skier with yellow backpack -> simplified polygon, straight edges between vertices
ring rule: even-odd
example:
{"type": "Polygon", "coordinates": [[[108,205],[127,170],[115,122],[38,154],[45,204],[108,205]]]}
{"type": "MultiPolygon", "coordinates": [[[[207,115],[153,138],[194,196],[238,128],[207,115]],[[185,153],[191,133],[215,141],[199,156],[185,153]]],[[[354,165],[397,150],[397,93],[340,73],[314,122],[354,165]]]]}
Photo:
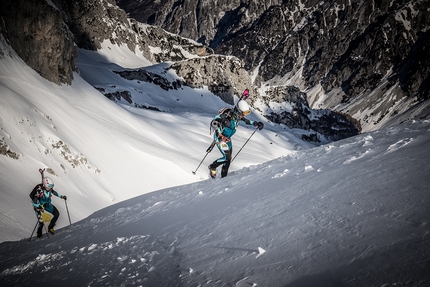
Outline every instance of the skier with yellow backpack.
{"type": "Polygon", "coordinates": [[[39,220],[39,227],[37,231],[37,237],[42,239],[42,231],[44,226],[44,222],[43,218],[46,218],[44,211],[46,211],[53,215],[47,228],[47,231],[52,234],[56,233],[55,232],[54,227],[58,219],[60,214],[57,208],[51,203],[52,194],[62,199],[67,200],[66,196],[59,193],[53,189],[54,185],[53,180],[48,177],[43,177],[42,183],[35,186],[30,194],[30,199],[31,197],[33,207],[35,211],[36,215],[39,220]]]}

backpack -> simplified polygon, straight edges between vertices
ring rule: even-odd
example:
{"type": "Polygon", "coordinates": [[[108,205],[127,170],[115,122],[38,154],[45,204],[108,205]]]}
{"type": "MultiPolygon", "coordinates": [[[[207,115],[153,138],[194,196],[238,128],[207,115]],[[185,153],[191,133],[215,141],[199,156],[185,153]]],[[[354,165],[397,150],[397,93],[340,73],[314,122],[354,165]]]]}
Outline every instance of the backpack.
{"type": "Polygon", "coordinates": [[[44,194],[39,192],[39,189],[43,190],[42,186],[43,185],[39,184],[38,185],[34,187],[32,191],[31,191],[29,195],[32,201],[33,201],[35,197],[40,197],[44,194]]]}
{"type": "Polygon", "coordinates": [[[225,124],[230,122],[225,120],[228,119],[231,117],[231,113],[235,111],[232,108],[226,107],[219,110],[218,113],[210,123],[210,134],[212,134],[212,129],[213,131],[217,130],[221,123],[222,121],[225,124]]]}

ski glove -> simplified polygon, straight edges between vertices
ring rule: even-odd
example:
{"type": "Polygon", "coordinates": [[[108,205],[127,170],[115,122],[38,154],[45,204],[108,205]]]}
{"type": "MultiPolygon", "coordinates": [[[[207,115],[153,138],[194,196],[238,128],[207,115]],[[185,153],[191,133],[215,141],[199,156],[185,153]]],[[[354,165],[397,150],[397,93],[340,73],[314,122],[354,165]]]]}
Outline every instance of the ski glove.
{"type": "Polygon", "coordinates": [[[264,124],[261,122],[254,122],[254,124],[253,125],[258,127],[259,130],[262,130],[264,128],[264,124]]]}
{"type": "Polygon", "coordinates": [[[64,194],[62,197],[61,195],[61,199],[67,200],[67,198],[64,194]]]}

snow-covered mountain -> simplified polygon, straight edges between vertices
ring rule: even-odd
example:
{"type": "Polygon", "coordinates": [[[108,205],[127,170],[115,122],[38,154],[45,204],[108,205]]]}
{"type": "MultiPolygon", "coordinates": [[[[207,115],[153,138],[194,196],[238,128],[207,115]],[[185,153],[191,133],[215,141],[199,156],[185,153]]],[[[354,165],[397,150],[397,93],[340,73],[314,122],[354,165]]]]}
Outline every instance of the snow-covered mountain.
{"type": "MultiPolygon", "coordinates": [[[[78,71],[77,62],[78,48],[95,51],[101,49],[103,44],[108,42],[113,45],[124,46],[147,60],[148,64],[171,63],[163,67],[182,78],[169,87],[169,78],[165,78],[163,74],[157,74],[156,79],[148,75],[145,69],[121,71],[120,75],[129,74],[125,77],[130,80],[143,80],[157,83],[166,89],[177,89],[186,86],[198,89],[206,88],[229,104],[233,104],[234,94],[240,94],[245,88],[249,88],[255,96],[249,102],[259,113],[271,121],[287,125],[291,128],[309,129],[313,134],[305,139],[314,141],[335,140],[358,134],[359,130],[358,122],[344,114],[328,110],[316,111],[310,108],[305,94],[293,88],[258,89],[253,85],[250,73],[245,70],[243,61],[237,57],[214,54],[213,50],[196,42],[129,18],[112,0],[94,1],[83,0],[67,2],[57,0],[27,3],[22,0],[15,1],[7,0],[1,3],[6,13],[0,14],[3,20],[0,24],[4,37],[22,59],[42,76],[53,82],[70,84],[73,78],[73,71],[78,71]]],[[[124,86],[114,92],[112,87],[97,87],[103,93],[107,90],[106,96],[113,98],[123,97],[130,103],[140,104],[141,92],[142,87],[131,89],[124,86]]]]}
{"type": "Polygon", "coordinates": [[[242,60],[247,71],[252,74],[254,85],[258,87],[263,98],[271,98],[283,87],[295,86],[305,93],[310,106],[315,109],[329,109],[348,114],[359,121],[364,132],[395,124],[410,119],[429,115],[430,93],[430,12],[427,0],[403,0],[383,1],[356,0],[352,1],[300,0],[287,1],[279,0],[237,0],[191,1],[162,0],[158,1],[138,0],[116,0],[119,6],[125,9],[130,16],[144,23],[153,24],[173,33],[193,39],[214,49],[216,53],[235,56],[242,60]]]}
{"type": "MultiPolygon", "coordinates": [[[[207,180],[207,165],[220,156],[217,151],[205,152],[211,141],[208,124],[215,113],[229,101],[235,102],[234,94],[244,87],[237,85],[220,98],[208,85],[196,86],[183,85],[184,77],[179,74],[188,70],[186,63],[224,59],[215,66],[233,67],[238,58],[222,56],[214,58],[199,56],[202,46],[187,40],[185,45],[166,50],[151,46],[146,52],[139,53],[140,42],[131,47],[117,40],[128,33],[118,33],[118,38],[107,40],[89,37],[100,50],[78,49],[63,63],[66,58],[53,56],[62,49],[39,48],[57,69],[70,60],[76,67],[69,72],[60,69],[50,74],[62,84],[47,79],[48,70],[33,69],[10,45],[20,39],[0,38],[0,278],[0,286],[42,286],[59,284],[66,286],[379,286],[387,285],[426,286],[430,283],[429,272],[428,178],[430,137],[430,121],[423,119],[334,142],[311,143],[301,140],[302,136],[311,136],[309,131],[289,128],[269,121],[256,110],[248,118],[265,122],[265,128],[252,135],[255,128],[241,125],[233,139],[234,153],[240,152],[232,164],[229,176],[223,179],[207,180]],[[54,179],[56,190],[68,197],[67,204],[54,196],[53,201],[61,213],[55,236],[28,242],[36,221],[28,194],[40,180],[39,168],[46,168],[46,174],[54,179]],[[180,62],[166,61],[166,57],[181,57],[185,64],[183,68],[169,69],[180,62]]],[[[157,29],[141,24],[119,27],[149,33],[139,39],[150,39],[157,29]]],[[[49,9],[58,9],[58,1],[47,1],[49,9]]],[[[88,4],[73,12],[78,15],[92,5],[88,4]]],[[[199,83],[201,75],[192,73],[190,78],[199,83]]],[[[37,55],[33,59],[36,66],[43,57],[37,55]]],[[[110,15],[118,9],[107,5],[110,15]]],[[[52,15],[48,23],[62,19],[52,15]]],[[[20,3],[7,0],[2,5],[20,3]]],[[[10,36],[11,31],[1,31],[10,36]]]]}

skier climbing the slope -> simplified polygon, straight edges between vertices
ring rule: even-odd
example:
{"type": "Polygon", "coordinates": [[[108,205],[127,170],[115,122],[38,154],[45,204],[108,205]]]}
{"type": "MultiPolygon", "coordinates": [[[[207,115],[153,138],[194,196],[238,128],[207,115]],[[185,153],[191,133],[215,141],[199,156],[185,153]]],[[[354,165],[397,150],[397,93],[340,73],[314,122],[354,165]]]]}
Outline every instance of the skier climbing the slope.
{"type": "Polygon", "coordinates": [[[30,194],[30,196],[36,215],[39,219],[39,226],[37,232],[37,237],[42,239],[42,231],[44,224],[41,218],[41,212],[47,211],[53,215],[47,230],[52,234],[55,234],[54,227],[58,219],[60,214],[58,210],[51,202],[52,194],[62,199],[67,200],[66,196],[60,194],[53,189],[54,185],[53,180],[48,177],[43,177],[42,183],[35,186],[30,194]]]}
{"type": "Polygon", "coordinates": [[[215,129],[214,136],[214,140],[218,148],[222,155],[222,157],[216,160],[208,166],[211,178],[216,178],[217,168],[222,164],[221,178],[226,177],[228,173],[229,168],[232,158],[232,145],[231,138],[235,133],[240,121],[242,121],[248,125],[252,125],[258,127],[259,130],[263,129],[264,125],[262,122],[248,120],[245,116],[251,113],[249,105],[245,100],[241,99],[237,104],[234,109],[225,109],[215,116],[214,120],[212,121],[212,125],[215,129]]]}

